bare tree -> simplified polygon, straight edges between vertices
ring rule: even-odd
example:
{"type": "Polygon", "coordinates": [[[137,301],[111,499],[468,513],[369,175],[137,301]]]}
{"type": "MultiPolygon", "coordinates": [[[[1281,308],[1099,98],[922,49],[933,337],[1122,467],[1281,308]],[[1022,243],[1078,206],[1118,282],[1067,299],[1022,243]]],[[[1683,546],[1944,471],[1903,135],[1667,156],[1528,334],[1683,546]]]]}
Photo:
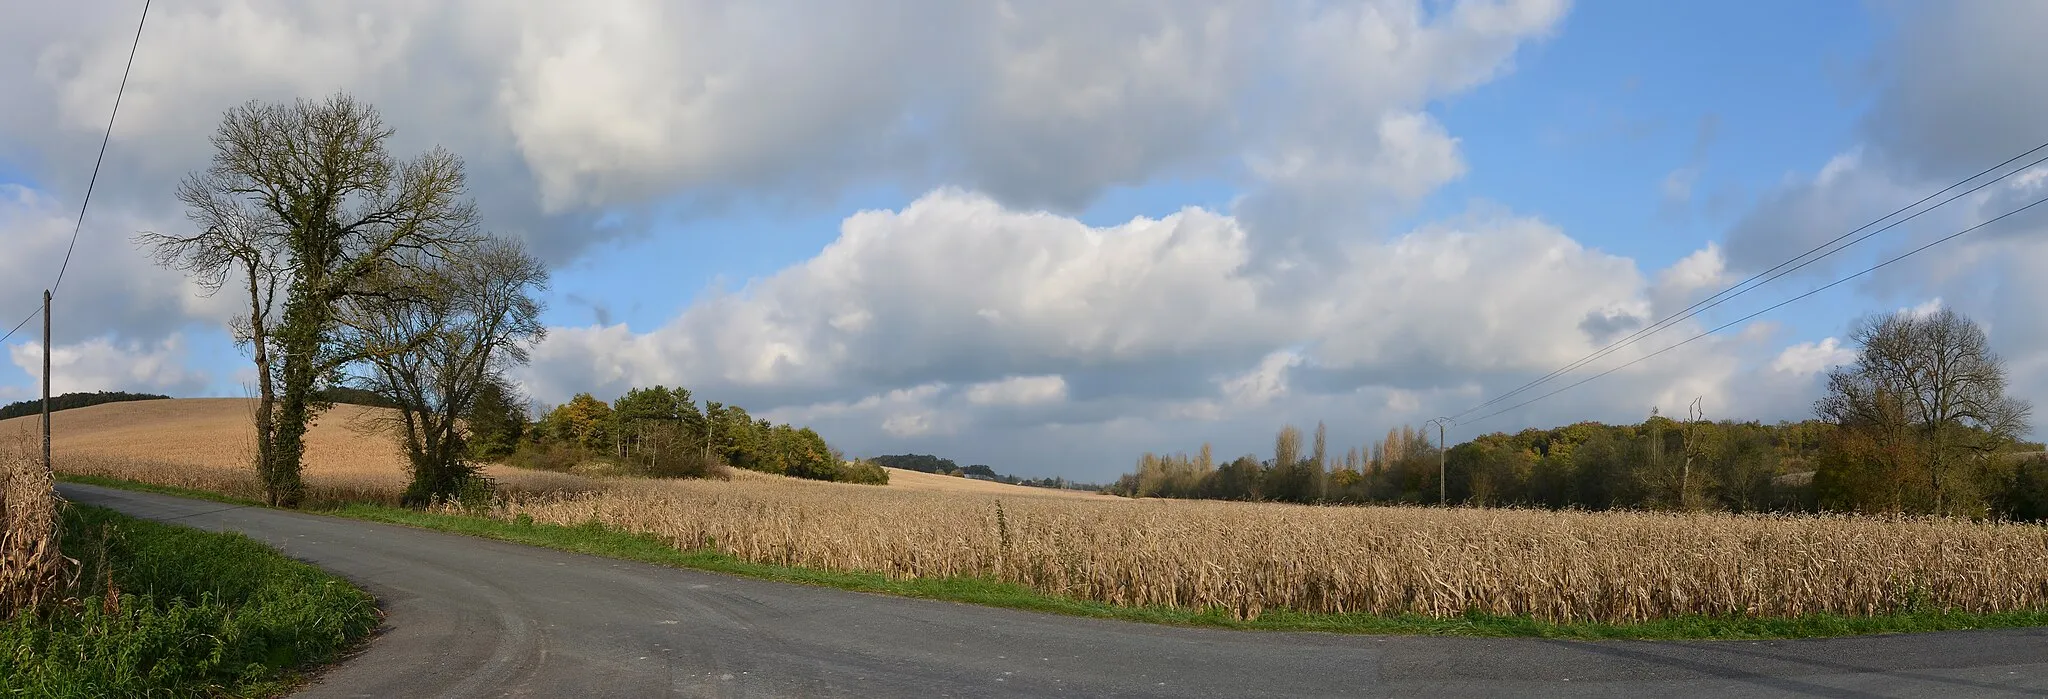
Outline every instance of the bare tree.
{"type": "Polygon", "coordinates": [[[2006,377],[2003,361],[1990,350],[1982,328],[1963,315],[1945,308],[1928,315],[1895,314],[1868,318],[1859,323],[1852,336],[1862,350],[1857,364],[1835,369],[1829,373],[1829,394],[1815,404],[1821,418],[1858,431],[1892,458],[1911,458],[1923,466],[1935,512],[1946,512],[1957,506],[1952,500],[1957,468],[1971,458],[2010,446],[2029,431],[2030,403],[2005,395],[2006,377]]]}
{"type": "Polygon", "coordinates": [[[158,265],[187,272],[202,289],[205,296],[212,296],[238,275],[247,294],[248,312],[233,319],[231,330],[238,344],[250,346],[258,384],[257,406],[254,411],[256,467],[261,474],[272,472],[270,451],[274,436],[274,409],[276,396],[269,334],[277,292],[290,274],[283,248],[283,226],[276,216],[232,194],[234,184],[212,171],[188,175],[178,188],[177,196],[186,206],[186,216],[200,231],[187,236],[145,231],[135,237],[138,245],[148,248],[158,265]]]}
{"type": "Polygon", "coordinates": [[[484,387],[502,382],[505,368],[527,361],[529,348],[546,334],[539,317],[542,307],[532,294],[548,284],[547,268],[513,241],[493,239],[441,260],[416,262],[395,278],[372,277],[371,283],[393,291],[388,294],[360,294],[345,300],[339,312],[345,354],[358,357],[371,369],[358,382],[397,404],[397,410],[377,423],[396,435],[408,455],[412,481],[403,498],[408,505],[423,505],[455,496],[479,474],[470,459],[462,422],[484,387]]]}
{"type": "MultiPolygon", "coordinates": [[[[296,507],[303,495],[301,472],[305,432],[321,406],[314,391],[359,358],[336,343],[337,306],[347,298],[394,294],[393,288],[366,283],[373,277],[398,279],[406,269],[449,258],[452,252],[477,241],[474,205],[464,198],[466,182],[462,160],[438,147],[407,162],[391,156],[384,143],[392,134],[374,108],[341,94],[322,101],[300,100],[292,104],[246,103],[228,110],[212,141],[216,149],[210,169],[189,179],[181,195],[204,229],[221,212],[235,212],[262,248],[279,252],[277,287],[285,291],[284,305],[276,323],[259,331],[270,340],[266,361],[275,361],[275,410],[258,412],[271,420],[262,473],[269,504],[296,507]]],[[[196,243],[159,260],[182,261],[205,282],[209,262],[229,248],[196,243]]],[[[268,320],[268,308],[250,318],[268,320]]]]}

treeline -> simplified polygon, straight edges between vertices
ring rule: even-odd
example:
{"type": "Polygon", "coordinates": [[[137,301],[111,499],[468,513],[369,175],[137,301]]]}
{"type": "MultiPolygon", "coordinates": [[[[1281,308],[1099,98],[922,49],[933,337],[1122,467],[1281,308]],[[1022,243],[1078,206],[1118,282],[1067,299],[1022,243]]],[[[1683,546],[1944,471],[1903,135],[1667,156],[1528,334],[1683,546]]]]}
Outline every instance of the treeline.
{"type": "Polygon", "coordinates": [[[1707,507],[1743,511],[1805,507],[1812,494],[1799,478],[1780,478],[1809,467],[1825,424],[1814,421],[1765,425],[1754,422],[1681,422],[1655,415],[1639,425],[1615,425],[1587,422],[1553,429],[1491,434],[1454,446],[1446,454],[1412,426],[1390,430],[1385,438],[1337,454],[1328,449],[1325,426],[1319,424],[1308,446],[1300,429],[1288,425],[1277,434],[1272,458],[1247,455],[1216,465],[1206,444],[1199,454],[1143,455],[1135,472],[1118,480],[1109,491],[1126,496],[1263,500],[1306,503],[1451,503],[1479,506],[1529,506],[1589,509],[1707,507]]]}
{"type": "Polygon", "coordinates": [[[1030,479],[999,473],[990,466],[983,464],[973,464],[962,467],[953,460],[932,455],[904,454],[873,457],[867,460],[885,467],[984,480],[1032,487],[1101,491],[1105,486],[1082,483],[1070,482],[1061,477],[1030,479]]]}
{"type": "MultiPolygon", "coordinates": [[[[98,391],[94,392],[73,392],[51,397],[51,411],[58,411],[116,402],[169,399],[169,396],[163,395],[114,391],[98,391]]],[[[40,414],[42,410],[42,400],[39,398],[11,403],[0,407],[0,420],[40,414]]]]}
{"type": "MultiPolygon", "coordinates": [[[[1385,438],[1338,455],[1326,450],[1322,424],[1305,449],[1301,431],[1289,425],[1278,433],[1272,459],[1248,455],[1216,464],[1207,445],[1197,454],[1146,454],[1107,491],[1126,496],[1343,504],[1436,504],[1440,496],[1453,505],[1604,509],[1710,509],[1734,512],[1809,511],[1930,512],[1933,506],[1907,507],[1896,498],[1920,480],[1875,479],[1866,463],[1852,457],[1854,434],[1822,420],[1782,423],[1681,421],[1655,415],[1642,423],[1621,426],[1587,422],[1556,428],[1489,434],[1454,446],[1445,454],[1412,427],[1392,429],[1385,438]]],[[[2048,518],[2048,461],[2042,460],[2040,443],[2017,442],[1977,459],[1947,484],[1952,511],[2027,520],[2048,518]]]]}
{"type": "Polygon", "coordinates": [[[531,424],[503,386],[488,386],[480,394],[470,418],[472,456],[481,460],[501,460],[516,466],[562,471],[591,460],[610,463],[634,473],[657,477],[714,477],[729,467],[817,480],[875,484],[887,483],[887,476],[880,466],[862,461],[848,461],[813,430],[754,418],[742,408],[709,400],[700,406],[687,388],[634,388],[608,404],[586,392],[546,411],[531,424]]]}
{"type": "Polygon", "coordinates": [[[1290,425],[1279,432],[1270,460],[1251,455],[1216,464],[1207,444],[1196,454],[1146,455],[1108,490],[1126,496],[1329,503],[1399,503],[1601,509],[1615,508],[1755,511],[1828,511],[1946,515],[2027,520],[2048,520],[2048,458],[2041,443],[2023,441],[2032,405],[2005,395],[2004,365],[1988,348],[1983,331],[1969,320],[1945,308],[1932,314],[1876,316],[1860,322],[1853,336],[1861,351],[1857,363],[1830,371],[1828,393],[1814,405],[1817,418],[1798,422],[1677,421],[1655,414],[1632,426],[1585,422],[1553,429],[1487,434],[1443,451],[1411,427],[1392,429],[1384,439],[1339,455],[1328,450],[1322,424],[1304,449],[1302,432],[1290,425]]]}

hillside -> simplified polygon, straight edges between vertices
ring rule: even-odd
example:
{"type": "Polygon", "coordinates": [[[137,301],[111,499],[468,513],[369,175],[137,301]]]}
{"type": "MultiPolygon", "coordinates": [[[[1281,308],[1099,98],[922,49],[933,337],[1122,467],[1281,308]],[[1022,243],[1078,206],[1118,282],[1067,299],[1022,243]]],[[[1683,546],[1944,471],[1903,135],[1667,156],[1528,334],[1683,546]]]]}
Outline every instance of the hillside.
{"type": "Polygon", "coordinates": [[[887,487],[909,491],[954,492],[988,495],[1028,497],[1033,496],[1069,498],[1118,500],[1122,498],[1085,491],[1024,486],[887,467],[890,479],[887,487]]]}
{"type": "MultiPolygon", "coordinates": [[[[149,481],[184,483],[194,487],[246,489],[255,479],[249,465],[253,459],[252,400],[239,398],[190,398],[102,404],[53,413],[53,454],[60,471],[118,476],[140,467],[163,472],[149,481]]],[[[306,479],[315,486],[357,492],[402,485],[407,465],[395,442],[387,436],[358,431],[388,410],[340,403],[321,417],[307,434],[306,479]]],[[[948,492],[1027,497],[1111,498],[1099,494],[1011,485],[890,468],[890,490],[948,492]]],[[[577,476],[492,465],[486,472],[516,490],[592,489],[601,482],[577,476]]],[[[39,415],[0,421],[0,447],[34,449],[39,415]]],[[[784,477],[734,470],[740,474],[780,480],[784,477]]]]}
{"type": "MultiPolygon", "coordinates": [[[[109,403],[53,413],[53,450],[55,458],[132,459],[189,465],[247,465],[253,458],[252,400],[236,398],[198,398],[109,403]]],[[[360,424],[383,412],[379,409],[342,404],[324,414],[307,435],[307,473],[381,471],[402,473],[404,460],[395,443],[382,437],[360,435],[348,425],[360,424]]],[[[34,439],[38,415],[0,421],[0,439],[34,439]]]]}

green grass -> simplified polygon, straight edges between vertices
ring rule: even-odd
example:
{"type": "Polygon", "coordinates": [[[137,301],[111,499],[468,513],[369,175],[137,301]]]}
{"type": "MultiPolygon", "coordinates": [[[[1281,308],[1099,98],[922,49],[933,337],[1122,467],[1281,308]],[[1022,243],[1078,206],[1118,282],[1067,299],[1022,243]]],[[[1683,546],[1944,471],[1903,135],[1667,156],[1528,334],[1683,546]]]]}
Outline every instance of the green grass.
{"type": "Polygon", "coordinates": [[[307,668],[331,662],[369,635],[379,621],[371,596],[314,566],[293,560],[241,534],[210,532],[132,518],[107,509],[73,504],[63,512],[64,552],[80,562],[76,582],[45,608],[0,624],[0,694],[11,696],[275,696],[300,683],[307,668]]]}
{"type": "MultiPolygon", "coordinates": [[[[712,550],[680,550],[651,536],[616,530],[593,523],[580,526],[549,525],[358,504],[321,511],[338,516],[473,536],[646,563],[848,590],[1086,617],[1168,625],[1263,631],[1308,631],[1336,633],[1585,639],[1703,640],[1712,639],[1783,639],[1932,631],[2048,626],[2048,610],[1985,614],[1932,611],[1869,617],[1818,615],[1793,618],[1685,617],[1630,624],[1556,623],[1527,618],[1474,614],[1452,618],[1363,614],[1319,614],[1274,610],[1252,620],[1236,620],[1220,609],[1204,612],[1158,607],[1129,607],[1049,595],[1014,583],[972,578],[891,579],[881,574],[824,570],[754,563],[712,550]]],[[[112,479],[60,476],[63,480],[247,504],[234,498],[112,479]]]]}

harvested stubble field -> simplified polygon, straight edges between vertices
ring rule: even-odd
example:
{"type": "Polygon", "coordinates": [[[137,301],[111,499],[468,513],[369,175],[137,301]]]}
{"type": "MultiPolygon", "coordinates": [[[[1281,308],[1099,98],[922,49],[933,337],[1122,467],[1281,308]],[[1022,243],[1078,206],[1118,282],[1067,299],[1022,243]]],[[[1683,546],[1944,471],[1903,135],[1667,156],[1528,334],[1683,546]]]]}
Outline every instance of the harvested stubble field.
{"type": "MultiPolygon", "coordinates": [[[[1273,504],[1072,498],[1021,487],[1013,494],[848,485],[761,476],[721,481],[585,480],[522,483],[518,478],[561,475],[500,473],[514,488],[489,517],[573,526],[592,522],[656,537],[683,549],[713,549],[753,562],[912,577],[970,577],[1018,583],[1047,593],[1115,604],[1223,611],[1245,619],[1276,608],[1322,613],[1416,614],[1443,618],[1473,611],[1559,622],[1631,622],[1693,615],[1788,617],[1820,613],[1860,616],[1941,610],[1980,613],[2048,609],[2048,527],[1935,519],[1319,507],[1273,504]]],[[[190,477],[161,471],[125,471],[116,464],[100,475],[201,488],[190,477]]],[[[394,496],[400,480],[362,475],[348,489],[387,488],[378,501],[394,496]]],[[[313,483],[330,483],[330,455],[314,459],[313,483]]],[[[137,445],[141,453],[168,454],[165,448],[137,445]]],[[[230,479],[230,470],[201,479],[230,479]]]]}
{"type": "MultiPolygon", "coordinates": [[[[63,473],[134,480],[261,500],[263,489],[253,469],[254,435],[251,419],[253,400],[203,398],[112,403],[53,413],[53,451],[56,469],[63,473]]],[[[359,431],[380,409],[339,404],[323,415],[308,433],[304,475],[309,505],[355,502],[396,505],[406,483],[405,458],[392,438],[359,431]]],[[[493,465],[486,471],[508,491],[529,493],[595,490],[604,486],[601,481],[565,474],[525,470],[493,465]]],[[[33,416],[0,421],[0,438],[31,438],[41,418],[33,416]]]]}

